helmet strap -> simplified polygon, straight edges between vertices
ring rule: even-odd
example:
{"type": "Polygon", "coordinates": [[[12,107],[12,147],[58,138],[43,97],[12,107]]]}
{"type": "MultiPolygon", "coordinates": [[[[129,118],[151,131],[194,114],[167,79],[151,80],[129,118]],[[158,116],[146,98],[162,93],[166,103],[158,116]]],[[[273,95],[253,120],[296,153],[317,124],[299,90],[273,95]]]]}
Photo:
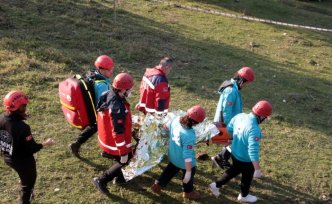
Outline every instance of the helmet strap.
{"type": "Polygon", "coordinates": [[[268,117],[262,116],[257,116],[257,120],[258,124],[260,124],[268,117]]]}

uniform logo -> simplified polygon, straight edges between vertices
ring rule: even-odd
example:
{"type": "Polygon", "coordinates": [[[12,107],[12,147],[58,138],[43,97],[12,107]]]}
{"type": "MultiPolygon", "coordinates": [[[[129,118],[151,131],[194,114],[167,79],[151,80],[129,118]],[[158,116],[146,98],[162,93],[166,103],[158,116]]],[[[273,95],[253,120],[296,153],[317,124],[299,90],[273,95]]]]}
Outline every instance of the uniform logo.
{"type": "Polygon", "coordinates": [[[255,138],[256,143],[257,142],[261,139],[257,136],[255,138]]]}
{"type": "Polygon", "coordinates": [[[120,119],[116,122],[118,122],[118,124],[122,124],[123,122],[124,121],[120,119]]]}
{"type": "Polygon", "coordinates": [[[30,135],[25,138],[27,142],[28,141],[32,140],[32,137],[33,139],[32,135],[30,135]]]}
{"type": "Polygon", "coordinates": [[[191,145],[187,145],[187,149],[192,149],[194,147],[191,145]]]}
{"type": "Polygon", "coordinates": [[[227,102],[228,107],[229,106],[232,106],[234,104],[231,102],[227,102]]]}

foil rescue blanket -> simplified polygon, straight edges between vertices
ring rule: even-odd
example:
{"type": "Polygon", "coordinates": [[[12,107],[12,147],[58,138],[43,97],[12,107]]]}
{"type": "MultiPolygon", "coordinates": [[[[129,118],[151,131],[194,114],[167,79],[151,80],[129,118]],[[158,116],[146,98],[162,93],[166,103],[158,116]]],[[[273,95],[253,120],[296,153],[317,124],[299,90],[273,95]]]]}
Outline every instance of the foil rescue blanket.
{"type": "MultiPolygon", "coordinates": [[[[163,128],[167,122],[172,120],[178,116],[184,116],[186,112],[179,110],[180,111],[169,112],[166,116],[158,117],[148,114],[140,120],[138,116],[133,116],[133,126],[139,127],[139,133],[140,139],[137,145],[135,153],[128,166],[125,167],[122,171],[127,182],[128,181],[139,175],[140,175],[152,168],[161,162],[163,158],[167,153],[168,145],[167,147],[168,139],[168,135],[165,135],[163,128]]],[[[196,143],[203,142],[207,141],[211,139],[211,135],[217,135],[219,132],[217,128],[213,125],[212,121],[204,120],[203,122],[195,126],[194,129],[196,133],[196,143]]]]}

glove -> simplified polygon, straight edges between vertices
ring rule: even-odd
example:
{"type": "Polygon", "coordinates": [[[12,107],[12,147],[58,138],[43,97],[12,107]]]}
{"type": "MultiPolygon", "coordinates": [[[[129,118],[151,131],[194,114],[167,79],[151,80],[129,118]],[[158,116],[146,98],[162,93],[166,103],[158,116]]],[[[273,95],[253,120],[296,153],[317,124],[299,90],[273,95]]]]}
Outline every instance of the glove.
{"type": "Polygon", "coordinates": [[[191,178],[191,171],[186,171],[183,181],[183,183],[187,184],[189,182],[191,178]]]}
{"type": "Polygon", "coordinates": [[[256,178],[261,178],[263,175],[260,169],[256,170],[255,171],[253,177],[256,178]]]}
{"type": "Polygon", "coordinates": [[[128,159],[128,154],[121,156],[120,163],[123,164],[127,163],[128,159]]]}

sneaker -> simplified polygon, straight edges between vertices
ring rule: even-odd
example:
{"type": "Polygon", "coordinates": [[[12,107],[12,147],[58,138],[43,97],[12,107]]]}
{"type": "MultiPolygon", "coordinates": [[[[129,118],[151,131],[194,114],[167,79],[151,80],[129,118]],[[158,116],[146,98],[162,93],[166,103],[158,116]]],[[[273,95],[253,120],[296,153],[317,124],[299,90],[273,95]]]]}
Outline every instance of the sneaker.
{"type": "Polygon", "coordinates": [[[220,159],[216,156],[215,157],[211,157],[211,159],[214,165],[221,169],[226,169],[226,170],[230,168],[231,166],[231,165],[228,161],[220,159]]]}
{"type": "Polygon", "coordinates": [[[107,195],[107,196],[111,194],[110,193],[107,188],[106,185],[107,184],[102,183],[100,179],[98,177],[94,177],[93,179],[93,183],[101,193],[107,195]]]}
{"type": "Polygon", "coordinates": [[[210,184],[209,187],[213,195],[217,197],[217,199],[220,195],[219,189],[220,188],[216,187],[216,183],[214,182],[210,184]]]}
{"type": "Polygon", "coordinates": [[[161,187],[158,183],[154,183],[151,187],[151,189],[155,194],[160,195],[161,195],[161,187]]]}
{"type": "Polygon", "coordinates": [[[79,158],[80,157],[79,152],[80,144],[76,142],[75,142],[71,144],[70,143],[69,148],[70,150],[73,155],[79,158]]]}
{"type": "Polygon", "coordinates": [[[257,201],[257,197],[249,194],[245,197],[242,197],[241,193],[240,193],[237,199],[239,200],[237,201],[252,203],[257,201]]]}
{"type": "Polygon", "coordinates": [[[196,200],[201,198],[201,196],[199,192],[194,190],[193,191],[189,193],[183,192],[183,198],[185,198],[191,200],[196,200]]]}

